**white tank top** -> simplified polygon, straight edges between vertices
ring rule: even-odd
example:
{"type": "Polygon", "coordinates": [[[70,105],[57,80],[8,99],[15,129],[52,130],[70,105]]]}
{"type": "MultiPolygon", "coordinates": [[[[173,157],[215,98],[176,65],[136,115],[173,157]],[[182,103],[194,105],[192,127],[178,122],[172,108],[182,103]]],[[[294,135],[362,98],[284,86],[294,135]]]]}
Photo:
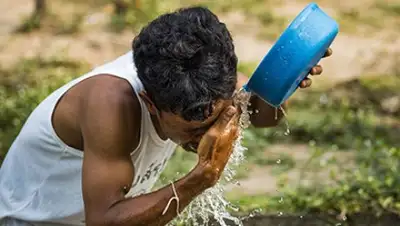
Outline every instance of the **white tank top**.
{"type": "MultiPolygon", "coordinates": [[[[0,220],[14,218],[29,222],[35,225],[84,225],[84,206],[82,195],[81,176],[83,157],[83,152],[68,146],[56,135],[52,125],[51,118],[56,104],[66,91],[84,79],[101,74],[110,74],[127,80],[134,89],[136,94],[143,90],[143,86],[136,73],[136,69],[133,62],[133,53],[131,51],[111,62],[96,68],[92,71],[68,83],[51,94],[32,112],[11,147],[0,169],[0,220]]],[[[152,187],[155,183],[175,149],[177,145],[169,140],[162,140],[156,132],[145,104],[138,96],[140,102],[142,115],[140,142],[138,147],[132,151],[131,156],[135,169],[135,177],[132,188],[126,196],[135,196],[150,192],[152,187]]]]}

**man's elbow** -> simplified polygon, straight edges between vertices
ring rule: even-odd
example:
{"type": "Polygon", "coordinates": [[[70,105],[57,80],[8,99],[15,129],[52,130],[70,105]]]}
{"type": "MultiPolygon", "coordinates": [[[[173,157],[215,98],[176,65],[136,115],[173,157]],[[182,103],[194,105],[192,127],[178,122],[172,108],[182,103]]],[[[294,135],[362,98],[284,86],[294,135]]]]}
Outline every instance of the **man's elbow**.
{"type": "MultiPolygon", "coordinates": [[[[96,215],[87,216],[86,219],[86,226],[132,226],[153,225],[159,225],[157,221],[157,223],[152,221],[150,223],[148,220],[142,219],[139,217],[132,216],[132,215],[128,217],[126,214],[118,214],[118,212],[113,212],[112,214],[96,215]]],[[[156,221],[158,220],[154,219],[152,219],[156,221]]]]}
{"type": "Polygon", "coordinates": [[[108,216],[108,214],[90,214],[86,216],[86,220],[85,224],[88,226],[122,226],[124,225],[124,221],[117,216],[119,215],[113,216],[108,216]]]}

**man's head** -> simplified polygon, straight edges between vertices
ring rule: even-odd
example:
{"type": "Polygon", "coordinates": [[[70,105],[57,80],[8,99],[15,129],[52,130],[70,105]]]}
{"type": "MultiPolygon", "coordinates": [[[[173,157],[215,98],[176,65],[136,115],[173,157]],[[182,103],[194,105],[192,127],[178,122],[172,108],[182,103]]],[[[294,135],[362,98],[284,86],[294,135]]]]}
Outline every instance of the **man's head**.
{"type": "Polygon", "coordinates": [[[138,75],[146,90],[139,95],[146,103],[150,113],[157,116],[162,132],[170,139],[180,144],[187,149],[198,144],[201,137],[217,118],[224,108],[231,104],[231,98],[235,89],[237,78],[236,72],[237,60],[231,36],[225,25],[218,20],[217,16],[207,9],[200,7],[193,7],[179,10],[175,12],[162,15],[143,28],[139,35],[134,40],[132,46],[134,54],[134,61],[138,71],[138,75]]]}

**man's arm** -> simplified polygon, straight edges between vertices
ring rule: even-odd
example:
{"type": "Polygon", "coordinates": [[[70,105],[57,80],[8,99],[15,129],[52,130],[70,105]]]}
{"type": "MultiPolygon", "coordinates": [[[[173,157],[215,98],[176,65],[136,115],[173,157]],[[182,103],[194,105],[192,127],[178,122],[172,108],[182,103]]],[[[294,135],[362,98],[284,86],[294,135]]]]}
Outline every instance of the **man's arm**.
{"type": "MultiPolygon", "coordinates": [[[[276,126],[283,117],[283,112],[279,109],[277,109],[268,104],[257,96],[253,96],[250,100],[251,105],[250,110],[254,111],[250,118],[252,125],[259,128],[276,126]]],[[[236,88],[239,89],[248,82],[248,77],[238,72],[238,80],[236,88]]],[[[322,73],[323,69],[320,65],[316,65],[310,70],[309,75],[318,75],[322,73]]],[[[310,86],[313,81],[307,77],[299,84],[300,88],[306,88],[310,86]]],[[[323,57],[324,58],[328,57],[332,55],[332,49],[328,48],[323,57]]],[[[286,101],[280,106],[287,112],[288,101],[286,101]]]]}
{"type": "MultiPolygon", "coordinates": [[[[253,111],[253,114],[250,115],[251,124],[257,128],[274,127],[279,123],[283,116],[283,114],[281,110],[274,107],[268,104],[257,96],[253,95],[250,100],[249,110],[253,111]]],[[[238,76],[237,89],[239,89],[247,83],[248,79],[244,74],[238,72],[238,76]]],[[[285,110],[287,110],[287,100],[281,107],[285,110]]]]}
{"type": "MultiPolygon", "coordinates": [[[[134,178],[134,167],[132,163],[130,154],[136,144],[132,141],[138,134],[140,126],[140,106],[136,97],[130,100],[123,94],[115,94],[121,91],[116,91],[115,86],[110,85],[96,84],[97,88],[92,91],[88,91],[87,99],[82,103],[81,122],[84,141],[84,153],[82,182],[86,221],[87,226],[120,225],[164,225],[173,219],[177,214],[175,201],[172,202],[166,213],[162,214],[170,199],[175,196],[171,185],[151,193],[133,198],[124,198],[125,194],[130,188],[134,178]]],[[[202,170],[197,167],[191,173],[174,183],[179,199],[180,211],[189,204],[192,199],[208,187],[203,177],[202,170]]],[[[128,87],[131,96],[135,96],[128,87]]]]}

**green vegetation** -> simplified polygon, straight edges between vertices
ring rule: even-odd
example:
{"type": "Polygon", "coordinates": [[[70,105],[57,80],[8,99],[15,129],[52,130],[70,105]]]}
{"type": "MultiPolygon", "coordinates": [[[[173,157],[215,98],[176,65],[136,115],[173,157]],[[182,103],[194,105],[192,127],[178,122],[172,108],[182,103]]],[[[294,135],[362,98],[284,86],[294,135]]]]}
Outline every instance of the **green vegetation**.
{"type": "Polygon", "coordinates": [[[388,13],[392,15],[399,16],[400,16],[400,3],[398,2],[386,2],[388,1],[383,2],[381,1],[376,3],[376,7],[382,10],[386,13],[388,13]]]}
{"type": "Polygon", "coordinates": [[[380,215],[384,213],[391,213],[400,214],[400,205],[399,198],[400,194],[398,190],[400,183],[399,171],[400,167],[400,148],[386,146],[383,142],[366,142],[364,146],[355,151],[357,155],[357,165],[356,169],[348,169],[343,179],[337,180],[335,172],[332,172],[331,179],[336,181],[334,186],[327,186],[315,185],[308,187],[299,186],[294,188],[288,186],[282,185],[280,189],[281,194],[277,196],[259,195],[247,197],[231,198],[233,202],[239,204],[243,212],[248,212],[255,209],[261,209],[265,212],[269,212],[280,211],[288,213],[298,213],[302,215],[309,213],[321,212],[346,216],[358,213],[370,213],[380,215]]]}
{"type": "MultiPolygon", "coordinates": [[[[252,166],[271,166],[273,174],[279,177],[279,195],[268,194],[249,196],[242,195],[238,196],[237,193],[227,194],[229,199],[240,207],[242,214],[261,209],[266,213],[284,212],[301,214],[314,213],[324,213],[340,215],[349,218],[356,213],[370,213],[379,215],[385,213],[395,213],[400,215],[400,191],[396,188],[400,186],[400,141],[397,137],[400,133],[399,106],[393,111],[386,111],[381,103],[390,97],[399,98],[400,76],[396,74],[385,76],[373,76],[356,79],[323,91],[300,91],[293,97],[290,105],[288,121],[290,125],[291,135],[286,136],[278,132],[285,129],[284,123],[276,129],[266,129],[258,130],[251,128],[245,132],[244,145],[250,149],[246,153],[246,162],[241,167],[246,173],[239,176],[247,177],[252,166]],[[285,153],[269,153],[262,151],[266,146],[277,143],[309,143],[311,152],[308,160],[304,164],[298,165],[291,156],[285,153]],[[314,181],[310,184],[303,181],[307,173],[312,176],[322,168],[328,173],[324,181],[314,181]],[[292,170],[300,171],[299,181],[288,181],[287,174],[292,170]],[[348,151],[353,157],[340,162],[337,158],[348,151]],[[327,158],[328,153],[333,154],[327,158]]],[[[166,171],[186,159],[184,152],[173,158],[166,171]]],[[[252,71],[252,64],[246,65],[241,64],[240,68],[244,71],[248,72],[252,71]]],[[[190,170],[188,165],[182,172],[190,170]]]]}
{"type": "Polygon", "coordinates": [[[400,7],[399,3],[395,2],[382,1],[378,0],[371,3],[367,3],[364,7],[360,7],[350,8],[344,9],[339,12],[338,20],[342,31],[353,33],[361,32],[364,34],[373,34],[383,29],[396,30],[400,27],[399,17],[400,15],[400,7]]]}
{"type": "Polygon", "coordinates": [[[111,27],[113,30],[118,32],[123,30],[128,27],[136,31],[140,29],[144,25],[153,19],[160,14],[159,1],[155,0],[143,1],[138,0],[132,1],[114,0],[114,13],[111,17],[111,27]]]}
{"type": "Polygon", "coordinates": [[[111,17],[111,28],[115,31],[121,31],[127,28],[137,31],[141,27],[163,12],[167,12],[175,9],[178,7],[183,7],[192,5],[205,6],[210,8],[214,12],[218,14],[232,12],[237,12],[241,13],[249,20],[255,20],[259,22],[259,37],[264,39],[275,40],[288,24],[286,18],[279,16],[270,9],[272,9],[271,5],[275,5],[279,3],[279,1],[265,0],[249,0],[239,1],[235,0],[218,2],[210,0],[202,1],[187,1],[184,3],[174,0],[160,2],[155,0],[143,1],[138,0],[132,1],[127,1],[122,0],[118,1],[115,1],[114,13],[111,17]]]}
{"type": "Polygon", "coordinates": [[[0,101],[2,104],[0,108],[0,163],[6,152],[25,121],[33,109],[49,94],[54,90],[66,82],[88,70],[88,65],[72,61],[62,58],[43,59],[38,57],[27,59],[23,59],[10,69],[0,69],[0,101]]]}

